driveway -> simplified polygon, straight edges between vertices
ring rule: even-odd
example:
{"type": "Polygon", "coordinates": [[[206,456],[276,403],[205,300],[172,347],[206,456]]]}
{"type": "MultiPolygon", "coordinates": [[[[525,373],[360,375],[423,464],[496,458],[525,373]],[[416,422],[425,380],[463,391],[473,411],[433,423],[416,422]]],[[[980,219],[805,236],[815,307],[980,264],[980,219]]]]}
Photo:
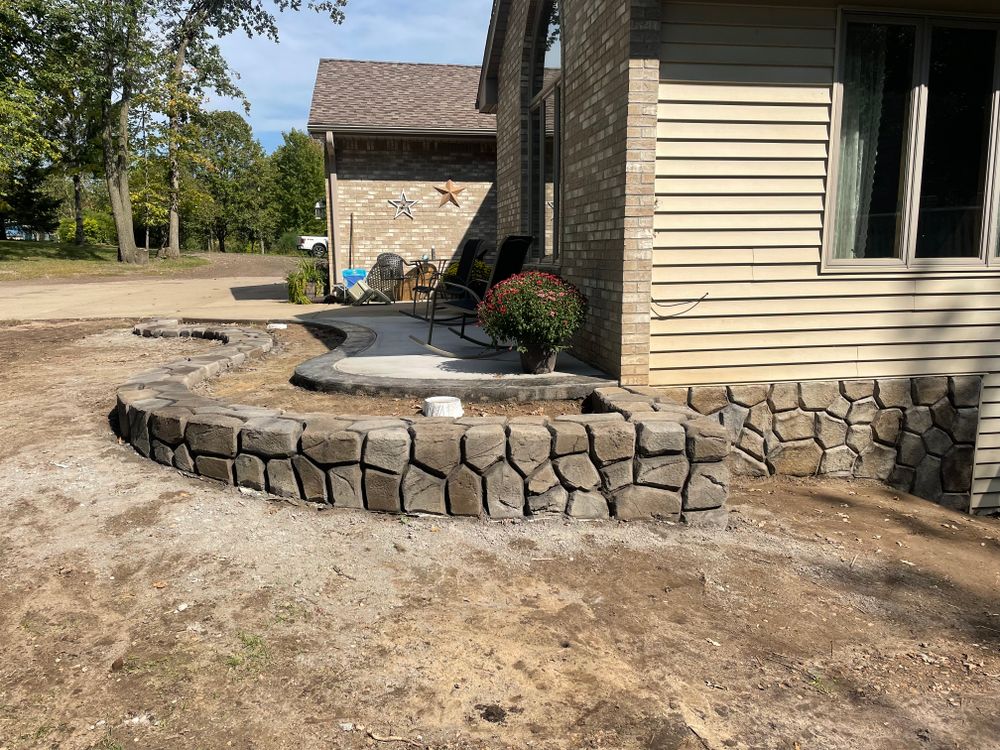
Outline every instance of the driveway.
{"type": "Polygon", "coordinates": [[[141,278],[122,280],[45,282],[13,282],[0,284],[0,320],[44,320],[67,319],[130,318],[157,316],[194,318],[203,320],[258,321],[293,318],[333,309],[332,305],[297,306],[287,302],[285,281],[281,276],[217,277],[209,278],[141,278]]]}

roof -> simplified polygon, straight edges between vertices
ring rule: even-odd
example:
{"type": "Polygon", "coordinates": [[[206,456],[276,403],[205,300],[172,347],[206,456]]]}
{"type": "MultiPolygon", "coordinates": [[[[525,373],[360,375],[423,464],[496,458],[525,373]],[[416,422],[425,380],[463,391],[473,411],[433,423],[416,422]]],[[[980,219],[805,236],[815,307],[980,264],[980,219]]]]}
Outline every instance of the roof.
{"type": "Polygon", "coordinates": [[[477,90],[476,106],[478,110],[484,113],[495,113],[497,105],[497,85],[500,57],[505,43],[510,6],[510,0],[494,0],[491,14],[491,18],[477,90]]]}
{"type": "Polygon", "coordinates": [[[387,134],[407,134],[496,135],[495,116],[480,113],[475,105],[480,75],[479,66],[471,66],[323,59],[319,63],[308,124],[309,131],[387,134]]]}

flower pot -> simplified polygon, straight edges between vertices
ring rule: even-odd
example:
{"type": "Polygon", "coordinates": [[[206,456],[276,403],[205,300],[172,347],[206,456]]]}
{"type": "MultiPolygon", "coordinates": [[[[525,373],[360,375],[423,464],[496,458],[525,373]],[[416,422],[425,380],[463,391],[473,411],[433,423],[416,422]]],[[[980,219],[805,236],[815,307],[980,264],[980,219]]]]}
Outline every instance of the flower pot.
{"type": "Polygon", "coordinates": [[[534,347],[528,347],[526,351],[520,352],[520,357],[523,373],[536,375],[552,373],[554,371],[558,352],[534,347]]]}

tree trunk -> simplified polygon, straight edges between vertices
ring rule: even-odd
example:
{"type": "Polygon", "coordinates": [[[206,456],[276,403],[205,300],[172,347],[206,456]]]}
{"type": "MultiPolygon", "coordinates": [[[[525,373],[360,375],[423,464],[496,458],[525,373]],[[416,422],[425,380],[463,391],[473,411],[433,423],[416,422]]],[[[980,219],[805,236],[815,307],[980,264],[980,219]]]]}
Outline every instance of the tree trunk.
{"type": "Polygon", "coordinates": [[[0,241],[6,241],[6,216],[0,212],[0,241]]]}
{"type": "Polygon", "coordinates": [[[225,240],[226,238],[224,233],[220,233],[217,235],[218,243],[218,252],[222,253],[226,253],[225,244],[225,240]]]}
{"type": "Polygon", "coordinates": [[[181,100],[181,90],[187,48],[191,42],[194,30],[204,17],[202,12],[188,19],[183,25],[177,43],[171,81],[171,97],[175,103],[170,110],[168,120],[168,168],[169,198],[168,243],[161,256],[175,259],[180,255],[179,232],[179,200],[180,191],[179,160],[179,146],[182,111],[178,111],[178,104],[181,100]]]}
{"type": "Polygon", "coordinates": [[[118,260],[124,263],[140,263],[143,259],[135,243],[132,210],[128,179],[128,111],[130,94],[127,88],[122,93],[121,101],[118,105],[118,117],[114,116],[110,92],[102,105],[102,124],[101,135],[106,176],[112,212],[118,237],[118,260]]]}
{"type": "Polygon", "coordinates": [[[74,244],[78,246],[84,245],[86,241],[84,229],[83,200],[82,177],[77,173],[72,176],[74,195],[74,209],[75,229],[74,244]]]}

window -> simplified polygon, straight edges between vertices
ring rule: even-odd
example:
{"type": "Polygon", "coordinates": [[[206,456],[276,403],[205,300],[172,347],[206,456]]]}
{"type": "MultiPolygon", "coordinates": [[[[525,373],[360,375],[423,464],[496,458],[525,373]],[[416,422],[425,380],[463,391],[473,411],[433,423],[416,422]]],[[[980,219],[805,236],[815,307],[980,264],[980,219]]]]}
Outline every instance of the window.
{"type": "Polygon", "coordinates": [[[527,164],[530,232],[535,237],[533,252],[537,260],[554,261],[558,260],[559,240],[561,99],[562,84],[561,26],[558,0],[544,0],[540,3],[531,57],[531,98],[529,108],[529,156],[527,164]]]}
{"type": "Polygon", "coordinates": [[[831,251],[832,262],[912,267],[924,264],[981,264],[998,254],[996,225],[1000,204],[996,189],[998,138],[1000,128],[1000,24],[976,23],[929,17],[869,17],[850,14],[843,25],[840,76],[840,117],[833,191],[831,251]]]}

